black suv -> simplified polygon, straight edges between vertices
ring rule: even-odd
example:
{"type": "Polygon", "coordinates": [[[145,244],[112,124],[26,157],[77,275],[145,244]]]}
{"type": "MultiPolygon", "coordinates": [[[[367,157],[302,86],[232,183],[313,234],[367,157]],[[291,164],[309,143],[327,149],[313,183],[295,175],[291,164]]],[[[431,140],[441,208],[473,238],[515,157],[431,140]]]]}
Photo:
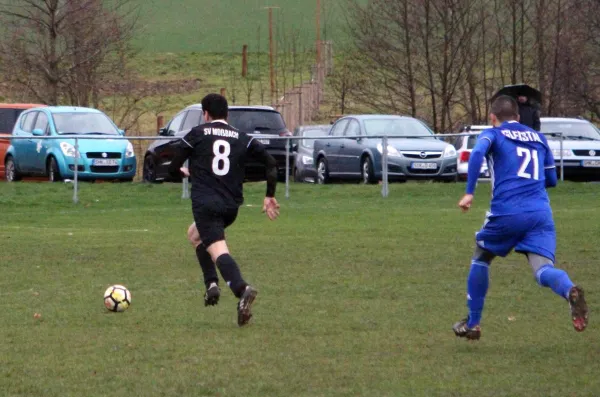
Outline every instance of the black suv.
{"type": "MultiPolygon", "coordinates": [[[[292,135],[287,129],[281,114],[271,107],[261,106],[229,106],[228,117],[229,124],[241,131],[255,135],[261,135],[259,139],[266,147],[268,152],[276,159],[280,176],[285,176],[285,159],[286,153],[285,140],[276,140],[268,139],[272,136],[288,136],[292,135]]],[[[149,182],[172,181],[168,174],[168,167],[174,155],[174,148],[178,141],[194,127],[204,123],[202,107],[199,103],[187,107],[176,115],[166,126],[160,130],[159,136],[172,137],[172,139],[156,140],[147,149],[144,160],[143,173],[144,181],[149,182]]],[[[263,165],[255,162],[250,157],[246,165],[246,180],[263,180],[265,176],[265,169],[263,165]]],[[[290,148],[290,169],[293,164],[293,153],[290,148]]]]}

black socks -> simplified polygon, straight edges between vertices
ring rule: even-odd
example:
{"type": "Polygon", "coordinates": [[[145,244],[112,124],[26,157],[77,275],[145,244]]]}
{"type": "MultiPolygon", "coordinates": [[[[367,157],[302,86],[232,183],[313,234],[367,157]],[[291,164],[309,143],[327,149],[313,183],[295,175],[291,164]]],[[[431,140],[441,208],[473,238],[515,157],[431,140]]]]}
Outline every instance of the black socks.
{"type": "Polygon", "coordinates": [[[223,254],[217,258],[216,264],[223,278],[228,284],[236,297],[240,298],[246,287],[247,283],[243,279],[239,268],[237,264],[233,258],[228,254],[223,254]]]}
{"type": "Polygon", "coordinates": [[[202,244],[199,244],[196,249],[196,255],[198,259],[204,278],[204,282],[207,289],[212,282],[219,284],[218,283],[218,276],[216,268],[214,264],[210,255],[202,244]]]}

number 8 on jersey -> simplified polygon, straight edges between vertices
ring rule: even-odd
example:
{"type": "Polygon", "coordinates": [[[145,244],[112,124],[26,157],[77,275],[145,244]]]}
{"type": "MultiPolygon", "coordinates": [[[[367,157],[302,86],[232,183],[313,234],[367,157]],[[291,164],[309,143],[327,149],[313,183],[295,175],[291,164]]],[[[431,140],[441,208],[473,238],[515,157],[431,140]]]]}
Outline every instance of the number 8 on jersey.
{"type": "Polygon", "coordinates": [[[229,142],[222,140],[216,140],[213,145],[213,152],[214,156],[212,164],[212,169],[214,174],[218,176],[222,176],[227,175],[230,169],[230,165],[229,156],[231,152],[231,148],[229,142]]]}

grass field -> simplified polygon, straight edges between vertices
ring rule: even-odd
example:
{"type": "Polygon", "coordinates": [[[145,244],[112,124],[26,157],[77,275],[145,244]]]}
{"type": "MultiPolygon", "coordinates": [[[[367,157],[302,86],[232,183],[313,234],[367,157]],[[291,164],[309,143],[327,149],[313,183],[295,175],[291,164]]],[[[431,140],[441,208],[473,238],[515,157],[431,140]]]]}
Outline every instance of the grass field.
{"type": "MultiPolygon", "coordinates": [[[[136,42],[145,52],[230,52],[232,46],[241,48],[244,43],[252,47],[257,47],[259,25],[262,51],[266,52],[268,48],[268,13],[265,7],[270,6],[278,7],[273,12],[275,34],[278,38],[280,32],[293,30],[299,32],[299,44],[307,48],[313,46],[316,34],[315,16],[316,12],[316,0],[181,0],[177,1],[153,0],[136,0],[140,6],[140,23],[141,31],[136,42]]],[[[345,38],[345,19],[342,6],[345,0],[322,0],[322,38],[339,42],[345,38]]]]}
{"type": "Polygon", "coordinates": [[[200,273],[193,251],[184,238],[190,219],[190,202],[180,200],[180,185],[82,184],[80,205],[72,205],[70,184],[23,183],[0,185],[2,276],[0,280],[0,396],[430,396],[600,396],[599,334],[593,310],[598,304],[598,275],[598,185],[566,183],[551,192],[558,232],[558,263],[586,288],[592,312],[590,328],[583,334],[573,332],[566,303],[535,283],[521,256],[516,255],[494,262],[481,342],[471,344],[453,337],[451,325],[465,314],[464,291],[474,232],[482,223],[490,186],[481,185],[472,213],[462,215],[455,206],[465,185],[415,184],[392,185],[390,198],[380,198],[379,187],[351,185],[318,186],[292,185],[290,200],[282,199],[282,216],[271,223],[260,213],[264,184],[247,185],[247,199],[236,224],[228,231],[229,244],[245,275],[260,291],[252,324],[240,330],[236,325],[235,300],[227,290],[217,308],[203,307],[200,273]],[[109,313],[102,306],[102,293],[112,283],[126,284],[133,294],[133,306],[123,314],[109,313]]]}

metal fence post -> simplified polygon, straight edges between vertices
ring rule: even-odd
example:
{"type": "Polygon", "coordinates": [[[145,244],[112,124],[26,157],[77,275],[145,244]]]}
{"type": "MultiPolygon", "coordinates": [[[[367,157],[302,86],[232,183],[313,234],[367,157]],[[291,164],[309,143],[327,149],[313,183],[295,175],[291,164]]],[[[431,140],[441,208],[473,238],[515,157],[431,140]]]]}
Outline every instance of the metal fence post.
{"type": "Polygon", "coordinates": [[[388,144],[388,139],[386,135],[382,139],[382,177],[383,181],[382,188],[382,194],[383,198],[388,197],[389,192],[388,181],[388,152],[387,148],[388,144]]]}
{"type": "Polygon", "coordinates": [[[563,149],[563,140],[564,136],[565,135],[561,134],[560,143],[560,157],[561,175],[561,182],[564,182],[564,168],[563,149]]]}
{"type": "MultiPolygon", "coordinates": [[[[184,177],[182,183],[182,199],[189,199],[190,197],[189,193],[189,189],[188,185],[189,183],[189,179],[188,177],[184,177]]],[[[189,170],[189,160],[186,160],[185,164],[184,162],[184,167],[188,168],[189,170]]]]}
{"type": "Polygon", "coordinates": [[[290,138],[286,139],[286,159],[285,180],[285,199],[289,198],[289,184],[290,156],[290,138]]]}
{"type": "Polygon", "coordinates": [[[74,166],[73,199],[73,203],[76,204],[78,203],[78,167],[79,149],[78,140],[79,139],[75,138],[75,143],[74,150],[75,148],[74,166]]]}

